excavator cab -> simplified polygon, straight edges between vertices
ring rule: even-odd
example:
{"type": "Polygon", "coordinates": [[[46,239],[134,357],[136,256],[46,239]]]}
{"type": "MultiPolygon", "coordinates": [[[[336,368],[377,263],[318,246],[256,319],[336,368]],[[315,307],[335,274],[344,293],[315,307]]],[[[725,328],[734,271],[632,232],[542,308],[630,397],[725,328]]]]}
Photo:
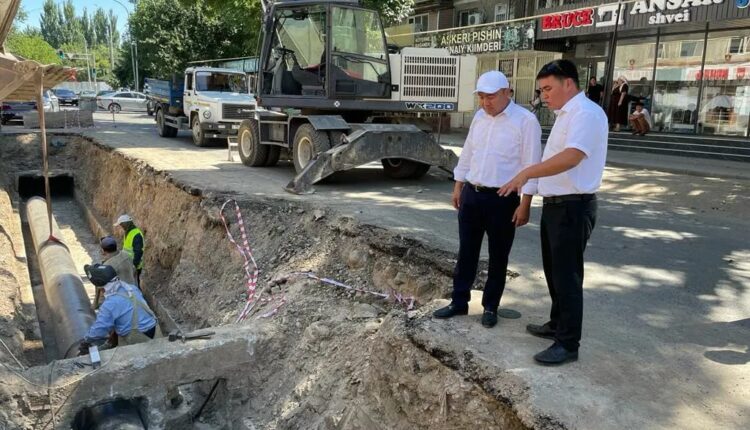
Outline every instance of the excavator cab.
{"type": "Polygon", "coordinates": [[[391,75],[389,66],[388,51],[381,21],[377,12],[357,7],[357,2],[342,0],[322,1],[278,1],[267,10],[264,22],[264,38],[260,59],[261,79],[257,80],[257,92],[266,107],[323,108],[330,106],[330,100],[353,99],[391,99],[391,75]]]}

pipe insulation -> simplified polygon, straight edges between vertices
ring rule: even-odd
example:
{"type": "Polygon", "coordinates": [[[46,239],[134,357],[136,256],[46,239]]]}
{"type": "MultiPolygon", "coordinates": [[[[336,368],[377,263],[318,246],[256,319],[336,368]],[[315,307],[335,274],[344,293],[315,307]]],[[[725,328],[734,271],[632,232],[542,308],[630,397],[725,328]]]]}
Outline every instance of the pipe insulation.
{"type": "Polygon", "coordinates": [[[70,358],[78,355],[78,346],[95,320],[95,315],[89,299],[68,248],[62,243],[49,240],[51,231],[54,237],[58,238],[62,237],[54,217],[48,218],[47,203],[43,198],[34,197],[27,202],[26,213],[44,287],[44,291],[51,314],[52,323],[58,349],[58,358],[70,358]],[[50,219],[52,224],[52,230],[49,226],[50,219]]]}

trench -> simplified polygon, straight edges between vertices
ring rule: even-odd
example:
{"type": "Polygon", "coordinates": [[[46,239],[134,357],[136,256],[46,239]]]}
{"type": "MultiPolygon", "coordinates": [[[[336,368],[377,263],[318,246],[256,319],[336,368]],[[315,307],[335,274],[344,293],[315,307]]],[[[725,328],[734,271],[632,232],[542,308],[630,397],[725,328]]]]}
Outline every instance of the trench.
{"type": "MultiPolygon", "coordinates": [[[[23,428],[34,428],[56,409],[62,428],[92,428],[108,419],[123,423],[138,417],[140,428],[196,429],[377,428],[526,428],[507,398],[498,397],[443,363],[433,353],[409,340],[408,323],[419,311],[419,304],[447,296],[451,272],[444,263],[454,256],[424,247],[419,243],[304,203],[208,193],[176,183],[167,175],[90,140],[74,136],[53,136],[51,150],[53,213],[90,301],[95,294],[81,267],[101,258],[97,238],[111,231],[111,221],[124,211],[134,216],[147,239],[146,268],[142,277],[146,297],[159,318],[163,331],[230,327],[246,301],[243,260],[229,243],[218,210],[229,197],[235,197],[247,223],[255,257],[261,269],[259,283],[264,299],[241,326],[257,327],[252,364],[208,377],[188,364],[180,373],[193,375],[168,390],[168,396],[154,397],[158,387],[133,387],[125,398],[118,392],[105,397],[75,393],[75,401],[49,395],[52,407],[32,407],[39,401],[30,390],[7,397],[23,408],[0,407],[0,419],[23,428]],[[402,304],[389,302],[365,293],[333,288],[289,273],[311,271],[366,290],[398,293],[416,298],[418,310],[407,312],[402,304]]],[[[4,188],[15,200],[27,255],[25,267],[35,302],[33,309],[17,309],[38,324],[38,340],[29,329],[20,354],[31,369],[63,365],[56,352],[55,332],[22,202],[40,193],[38,137],[31,136],[0,137],[0,163],[5,169],[4,188]]],[[[239,238],[237,221],[230,219],[230,231],[239,238]]],[[[231,357],[215,357],[217,365],[231,357]]]]}

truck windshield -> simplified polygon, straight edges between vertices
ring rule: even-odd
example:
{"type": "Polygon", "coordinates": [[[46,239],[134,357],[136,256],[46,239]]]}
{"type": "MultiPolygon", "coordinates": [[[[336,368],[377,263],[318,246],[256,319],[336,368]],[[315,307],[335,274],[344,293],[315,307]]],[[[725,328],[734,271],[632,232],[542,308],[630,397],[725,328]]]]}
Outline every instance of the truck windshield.
{"type": "Polygon", "coordinates": [[[196,91],[203,91],[232,92],[243,93],[248,93],[247,80],[245,74],[212,72],[203,71],[203,72],[196,72],[196,91]]]}

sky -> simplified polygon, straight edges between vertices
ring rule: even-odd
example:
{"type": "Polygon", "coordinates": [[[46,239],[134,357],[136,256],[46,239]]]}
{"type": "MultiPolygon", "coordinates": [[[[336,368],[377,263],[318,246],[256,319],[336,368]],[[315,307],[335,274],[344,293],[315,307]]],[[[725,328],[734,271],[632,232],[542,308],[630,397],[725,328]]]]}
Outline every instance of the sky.
{"type": "MultiPolygon", "coordinates": [[[[76,15],[81,16],[85,7],[89,12],[89,17],[99,6],[107,12],[111,9],[117,18],[117,26],[120,33],[124,35],[127,22],[127,14],[125,8],[113,0],[72,0],[76,11],[76,15]]],[[[45,0],[21,0],[21,7],[28,13],[28,19],[21,27],[25,27],[28,25],[34,27],[39,28],[39,22],[45,0]]],[[[120,2],[127,7],[128,11],[133,11],[133,5],[127,0],[120,0],[120,2]]],[[[64,4],[67,0],[54,0],[59,4],[64,4]]]]}

